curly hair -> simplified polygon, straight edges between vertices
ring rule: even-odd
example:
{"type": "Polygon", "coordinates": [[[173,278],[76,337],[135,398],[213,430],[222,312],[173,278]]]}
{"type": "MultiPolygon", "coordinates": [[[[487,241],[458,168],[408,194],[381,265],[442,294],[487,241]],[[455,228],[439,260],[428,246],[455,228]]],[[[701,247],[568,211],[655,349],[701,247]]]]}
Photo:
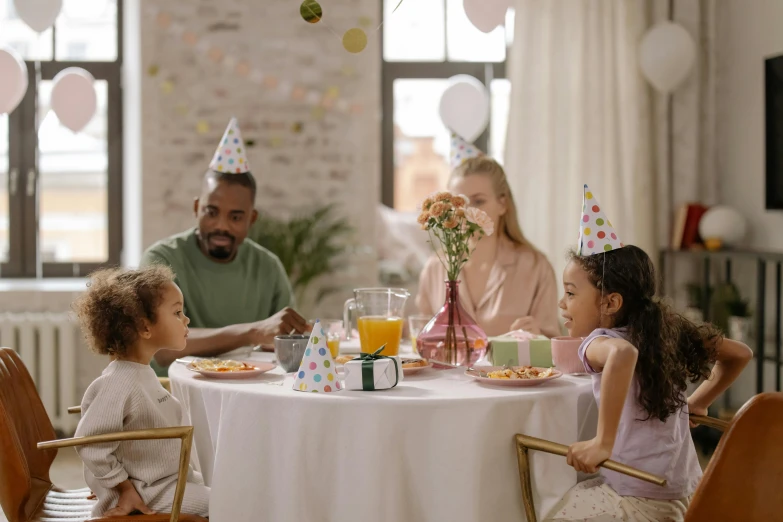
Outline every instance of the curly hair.
{"type": "Polygon", "coordinates": [[[639,351],[635,372],[639,385],[638,401],[650,418],[656,418],[662,421],[682,408],[686,404],[685,393],[688,382],[694,382],[710,377],[710,364],[715,361],[717,344],[722,338],[720,331],[708,323],[696,324],[672,310],[668,304],[655,297],[657,279],[654,264],[643,250],[632,245],[597,255],[581,257],[571,251],[570,258],[586,272],[591,283],[604,295],[618,293],[622,298],[621,309],[613,316],[613,328],[626,328],[629,342],[639,351]]]}
{"type": "Polygon", "coordinates": [[[86,339],[92,350],[100,354],[115,356],[123,356],[138,339],[145,320],[153,324],[157,321],[156,310],[160,304],[166,284],[174,281],[174,274],[170,268],[160,265],[156,265],[137,270],[120,269],[116,268],[99,270],[91,274],[87,290],[72,305],[80,323],[86,339]]]}

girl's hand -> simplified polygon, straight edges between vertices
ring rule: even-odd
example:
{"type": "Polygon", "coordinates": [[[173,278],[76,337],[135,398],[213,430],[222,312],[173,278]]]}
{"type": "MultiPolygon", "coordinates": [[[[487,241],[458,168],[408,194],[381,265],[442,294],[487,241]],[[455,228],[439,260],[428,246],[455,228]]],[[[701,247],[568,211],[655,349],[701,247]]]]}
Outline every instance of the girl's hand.
{"type": "Polygon", "coordinates": [[[511,331],[519,330],[523,330],[536,335],[541,335],[541,331],[540,326],[538,322],[534,317],[530,316],[525,316],[514,321],[511,326],[511,331]]]}
{"type": "MultiPolygon", "coordinates": [[[[688,402],[688,410],[690,414],[705,416],[708,415],[708,409],[692,402],[690,397],[687,402],[688,402]]],[[[697,424],[689,420],[689,424],[691,428],[697,427],[697,424]]]]}
{"type": "Polygon", "coordinates": [[[599,465],[610,458],[612,448],[605,445],[595,438],[588,441],[574,443],[569,448],[567,455],[567,463],[578,471],[590,474],[597,473],[599,465]]]}
{"type": "Polygon", "coordinates": [[[121,493],[116,507],[103,513],[103,517],[121,516],[125,516],[129,515],[135,511],[139,511],[143,514],[155,514],[142,500],[135,488],[128,479],[118,485],[116,489],[121,493]]]}

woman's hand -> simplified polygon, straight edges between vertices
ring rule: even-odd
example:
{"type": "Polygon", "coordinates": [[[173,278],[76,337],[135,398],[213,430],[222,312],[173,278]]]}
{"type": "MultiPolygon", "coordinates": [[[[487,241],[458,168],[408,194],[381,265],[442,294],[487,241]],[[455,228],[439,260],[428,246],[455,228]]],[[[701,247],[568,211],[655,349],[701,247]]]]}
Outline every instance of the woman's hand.
{"type": "Polygon", "coordinates": [[[511,326],[511,331],[519,330],[523,330],[536,335],[541,335],[541,329],[538,321],[532,316],[526,316],[518,319],[513,322],[511,326]]]}
{"type": "MultiPolygon", "coordinates": [[[[691,398],[688,398],[688,410],[690,414],[705,416],[708,415],[708,409],[695,403],[691,398]]],[[[697,427],[697,424],[689,420],[689,424],[691,428],[697,427]]]]}
{"type": "Polygon", "coordinates": [[[155,514],[143,501],[133,485],[129,480],[125,480],[116,487],[120,494],[117,506],[112,509],[105,512],[103,516],[107,517],[118,516],[125,516],[129,515],[135,511],[139,511],[143,514],[155,514]]]}
{"type": "Polygon", "coordinates": [[[597,473],[599,465],[610,458],[612,449],[611,447],[601,443],[598,439],[595,438],[587,441],[574,443],[569,447],[567,455],[567,463],[579,471],[590,474],[597,473]]]}

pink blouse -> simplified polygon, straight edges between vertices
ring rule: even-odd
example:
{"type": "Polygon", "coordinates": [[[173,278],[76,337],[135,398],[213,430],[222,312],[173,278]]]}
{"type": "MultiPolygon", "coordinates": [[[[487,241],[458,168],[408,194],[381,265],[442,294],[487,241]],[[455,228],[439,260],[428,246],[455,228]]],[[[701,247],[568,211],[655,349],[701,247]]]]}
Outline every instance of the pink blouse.
{"type": "MultiPolygon", "coordinates": [[[[460,284],[460,301],[465,310],[475,319],[488,336],[501,335],[510,332],[513,321],[525,316],[532,316],[537,320],[544,335],[553,337],[561,334],[558,316],[556,279],[552,266],[544,255],[532,247],[517,245],[502,237],[498,246],[498,256],[492,268],[483,295],[473,297],[464,282],[460,284]]],[[[432,256],[427,262],[420,275],[419,286],[416,303],[421,314],[434,315],[444,305],[446,294],[446,271],[436,256],[432,256]]]]}

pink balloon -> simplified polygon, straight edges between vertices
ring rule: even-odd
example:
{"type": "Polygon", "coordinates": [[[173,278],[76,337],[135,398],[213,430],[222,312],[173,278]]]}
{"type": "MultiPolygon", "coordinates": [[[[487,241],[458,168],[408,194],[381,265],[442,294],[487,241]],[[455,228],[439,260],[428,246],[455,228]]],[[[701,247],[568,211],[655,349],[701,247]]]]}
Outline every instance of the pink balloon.
{"type": "Polygon", "coordinates": [[[509,0],[463,0],[463,8],[469,20],[476,28],[485,33],[489,33],[497,27],[504,23],[507,10],[510,4],[509,0]]]}
{"type": "Polygon", "coordinates": [[[0,49],[0,86],[0,114],[4,114],[11,113],[21,101],[24,96],[28,86],[28,71],[25,63],[15,50],[8,48],[0,49]]]}
{"type": "Polygon", "coordinates": [[[51,98],[51,107],[62,124],[74,132],[80,132],[89,123],[96,113],[97,105],[97,97],[94,87],[94,78],[88,71],[74,66],[63,70],[54,77],[51,98]]]}

